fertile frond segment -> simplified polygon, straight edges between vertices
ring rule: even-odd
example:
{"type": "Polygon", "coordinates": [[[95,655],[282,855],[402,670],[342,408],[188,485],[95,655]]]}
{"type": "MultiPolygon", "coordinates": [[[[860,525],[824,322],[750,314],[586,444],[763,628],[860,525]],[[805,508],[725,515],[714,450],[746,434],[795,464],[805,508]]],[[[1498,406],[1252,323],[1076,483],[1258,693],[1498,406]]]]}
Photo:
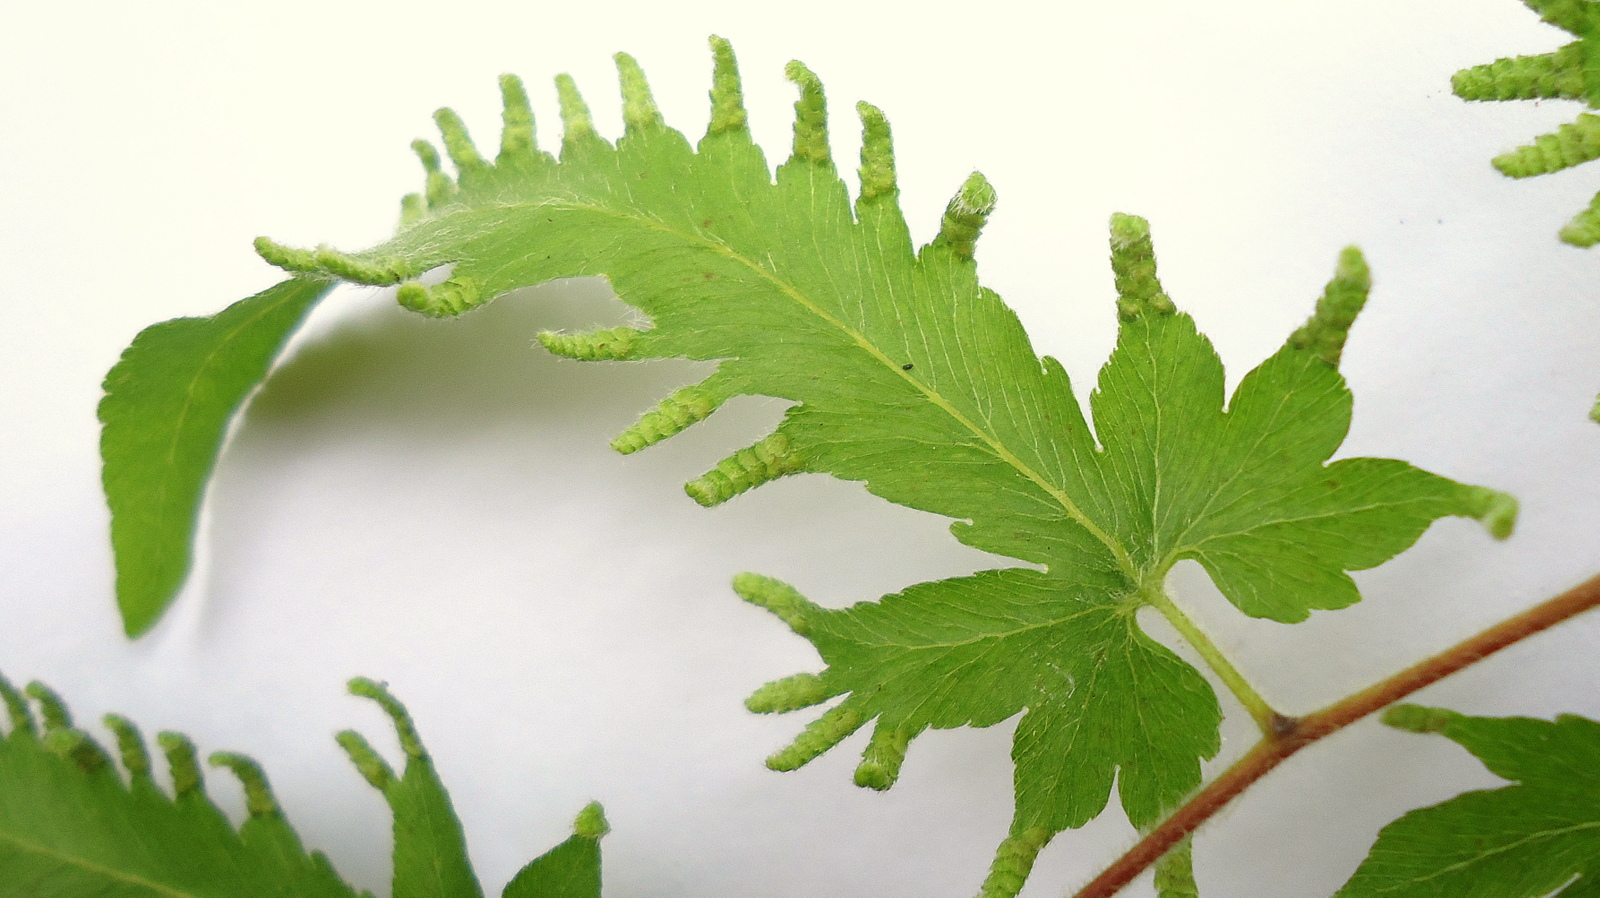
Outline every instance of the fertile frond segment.
{"type": "MultiPolygon", "coordinates": [[[[149,630],[175,597],[192,564],[192,545],[205,487],[234,416],[264,378],[288,340],[335,282],[325,276],[294,277],[207,318],[179,318],[142,330],[104,379],[105,396],[99,406],[104,491],[111,510],[111,532],[117,572],[117,599],[127,633],[137,636],[149,630]]],[[[368,268],[355,272],[370,278],[382,276],[368,268]]],[[[303,260],[311,266],[322,256],[316,254],[303,260]]]]}
{"type": "MultiPolygon", "coordinates": [[[[84,895],[124,898],[190,897],[225,898],[241,895],[291,895],[309,898],[354,898],[355,891],[340,879],[321,853],[306,853],[285,819],[258,765],[239,754],[213,754],[212,765],[230,767],[245,787],[249,818],[236,830],[206,794],[193,743],[178,734],[163,733],[157,738],[170,768],[174,796],[163,794],[150,774],[149,753],[137,729],[123,717],[108,717],[128,779],[121,778],[108,753],[85,731],[73,728],[63,705],[37,683],[27,689],[40,705],[42,727],[23,704],[0,744],[0,896],[20,898],[73,898],[84,895]]],[[[18,694],[0,679],[0,693],[13,698],[18,694]]]]}
{"type": "MultiPolygon", "coordinates": [[[[1457,72],[1451,80],[1454,93],[1466,100],[1564,99],[1579,101],[1600,110],[1600,3],[1593,0],[1522,0],[1546,22],[1571,33],[1577,40],[1551,53],[1504,59],[1457,72]]],[[[1559,171],[1600,157],[1600,119],[1588,113],[1521,148],[1494,158],[1493,165],[1505,175],[1519,178],[1559,171]]],[[[1559,231],[1562,241],[1585,248],[1600,241],[1600,195],[1590,206],[1559,231]]]]}
{"type": "MultiPolygon", "coordinates": [[[[243,895],[306,898],[357,898],[320,852],[305,853],[258,763],[243,754],[213,752],[209,764],[232,771],[245,792],[248,819],[236,830],[207,794],[195,744],[179,733],[163,732],[156,738],[168,765],[173,795],[163,793],[151,775],[149,752],[136,725],[119,715],[107,715],[103,723],[115,735],[126,782],[109,755],[88,732],[74,728],[65,704],[44,685],[31,682],[25,691],[38,707],[37,717],[22,694],[0,676],[0,695],[9,710],[9,732],[0,732],[0,898],[236,898],[243,895]]],[[[337,737],[365,778],[383,793],[394,813],[394,898],[470,898],[483,895],[468,862],[458,820],[407,711],[380,683],[358,677],[349,689],[378,703],[392,719],[407,763],[399,777],[361,735],[348,730],[337,737]]],[[[609,829],[597,803],[579,813],[573,837],[528,865],[505,890],[504,898],[599,898],[600,860],[598,841],[609,829]]]]}
{"type": "Polygon", "coordinates": [[[1476,756],[1493,773],[1513,783],[1502,788],[1469,792],[1435,806],[1412,811],[1384,828],[1366,858],[1337,898],[1451,898],[1468,895],[1489,898],[1534,898],[1555,894],[1568,898],[1594,895],[1600,887],[1600,723],[1570,714],[1554,719],[1468,717],[1449,710],[1403,705],[1386,712],[1384,722],[1406,731],[1443,734],[1476,756]]]}
{"type": "Polygon", "coordinates": [[[787,69],[798,90],[791,155],[773,174],[748,133],[732,50],[713,38],[712,126],[696,146],[664,125],[632,59],[619,57],[627,129],[615,146],[599,137],[571,79],[557,79],[566,131],[559,161],[458,166],[459,181],[387,243],[361,253],[277,251],[273,259],[296,271],[380,276],[452,266],[444,285],[403,284],[400,301],[427,314],[453,314],[519,287],[570,276],[601,276],[649,322],[638,327],[539,337],[552,352],[583,360],[679,357],[720,363],[708,380],[675,392],[614,442],[619,451],[637,451],[704,419],[734,395],[764,395],[794,403],[775,431],[687,485],[693,499],[710,506],[787,474],[824,473],[853,481],[887,500],[952,518],[963,543],[1038,566],[931,583],[842,611],[821,610],[781,583],[745,576],[736,588],[815,643],[827,669],[765,686],[749,701],[753,710],[788,711],[844,696],[768,762],[779,770],[800,767],[868,723],[874,729],[855,781],[872,789],[892,786],[914,738],[928,728],[989,725],[1018,714],[1015,824],[991,878],[995,895],[1014,891],[1037,849],[1059,830],[1084,824],[1106,805],[1114,781],[1130,819],[1148,824],[1198,783],[1200,761],[1216,752],[1219,705],[1203,677],[1139,630],[1135,618],[1179,559],[1197,559],[1242,612],[1289,623],[1360,599],[1348,572],[1375,566],[1405,549],[1439,516],[1474,516],[1503,536],[1515,515],[1510,498],[1381,458],[1329,460],[1348,428],[1352,400],[1336,364],[1371,280],[1359,253],[1347,249],[1309,323],[1226,397],[1221,360],[1160,285],[1148,222],[1131,215],[1112,218],[1111,252],[1121,323],[1117,345],[1091,399],[1092,429],[1059,362],[1036,355],[1014,313],[976,279],[975,246],[998,201],[993,184],[976,172],[954,193],[933,242],[915,250],[898,205],[890,127],[881,110],[862,104],[861,193],[853,203],[830,155],[826,98],[817,75],[796,62],[787,69]]]}

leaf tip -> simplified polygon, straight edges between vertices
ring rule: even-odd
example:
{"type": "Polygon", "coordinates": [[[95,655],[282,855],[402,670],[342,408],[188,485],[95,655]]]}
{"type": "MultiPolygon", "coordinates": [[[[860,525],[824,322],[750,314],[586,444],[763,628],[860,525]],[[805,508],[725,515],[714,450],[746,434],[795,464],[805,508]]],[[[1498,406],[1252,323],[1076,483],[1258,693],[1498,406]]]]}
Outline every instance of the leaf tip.
{"type": "MultiPolygon", "coordinates": [[[[611,449],[623,454],[630,454],[662,441],[709,417],[728,397],[726,391],[708,381],[703,383],[684,387],[660,401],[654,408],[642,415],[638,421],[610,442],[611,449]]],[[[546,335],[540,334],[540,341],[544,341],[546,335]]]]}
{"type": "Polygon", "coordinates": [[[618,361],[632,359],[639,348],[639,339],[644,332],[626,326],[577,334],[569,334],[552,331],[543,331],[536,335],[541,345],[554,354],[581,361],[618,361]]]}
{"type": "Polygon", "coordinates": [[[390,717],[396,729],[402,748],[408,757],[418,759],[427,759],[428,755],[408,711],[388,690],[384,684],[365,677],[355,677],[348,682],[348,689],[351,694],[370,699],[378,704],[390,717]]]}
{"type": "Polygon", "coordinates": [[[714,34],[709,40],[713,55],[713,82],[710,94],[712,110],[708,133],[715,134],[747,130],[748,118],[742,95],[742,84],[735,56],[730,42],[714,34]]]}
{"type": "Polygon", "coordinates": [[[1293,348],[1311,352],[1329,364],[1337,367],[1351,327],[1366,303],[1372,284],[1370,270],[1360,250],[1353,245],[1341,251],[1333,278],[1329,281],[1312,314],[1305,324],[1290,336],[1288,343],[1293,348]]]}
{"type": "Polygon", "coordinates": [[[42,682],[35,680],[28,683],[24,688],[23,692],[39,706],[44,729],[47,731],[72,728],[73,724],[70,712],[64,702],[56,692],[42,682]]]}
{"type": "Polygon", "coordinates": [[[373,787],[381,792],[385,792],[395,781],[396,777],[390,765],[376,752],[362,735],[352,730],[345,730],[336,734],[335,738],[364,779],[373,787]]]}
{"type": "Polygon", "coordinates": [[[4,735],[14,736],[20,733],[32,736],[37,735],[37,729],[30,710],[22,694],[4,676],[0,674],[0,699],[5,703],[10,725],[10,732],[4,735]]]}
{"type": "Polygon", "coordinates": [[[1476,496],[1477,508],[1475,516],[1495,540],[1506,540],[1513,533],[1519,512],[1519,501],[1509,494],[1486,488],[1478,487],[1476,496]]]}
{"type": "Polygon", "coordinates": [[[264,772],[258,762],[248,756],[233,752],[214,752],[208,758],[208,764],[214,767],[227,768],[239,779],[246,793],[246,805],[248,813],[254,818],[281,816],[281,809],[271,789],[264,772]]]}
{"type": "Polygon", "coordinates": [[[745,601],[764,608],[776,615],[800,635],[805,635],[811,619],[821,609],[790,585],[776,579],[753,573],[746,572],[736,576],[733,581],[734,591],[745,601]]]}
{"type": "Polygon", "coordinates": [[[454,276],[441,283],[426,287],[418,281],[408,281],[400,285],[396,293],[396,302],[404,308],[429,317],[441,318],[458,316],[483,305],[486,301],[475,280],[465,276],[454,276]]]}
{"type": "Polygon", "coordinates": [[[574,833],[581,837],[592,839],[598,839],[609,833],[611,829],[610,825],[605,816],[602,805],[598,802],[591,802],[581,810],[575,819],[573,826],[574,833]]]}
{"type": "Polygon", "coordinates": [[[997,194],[988,180],[979,172],[973,171],[947,205],[941,221],[940,231],[931,246],[945,248],[958,259],[969,262],[974,256],[976,242],[990,215],[997,204],[997,194]]]}
{"type": "Polygon", "coordinates": [[[75,728],[61,728],[48,730],[43,741],[44,747],[52,753],[69,760],[85,774],[94,774],[110,766],[110,760],[102,748],[86,733],[75,728]]]}
{"type": "Polygon", "coordinates": [[[1012,833],[998,846],[989,873],[980,888],[979,898],[1014,898],[1019,893],[1030,874],[1039,853],[1054,835],[1046,829],[1035,827],[1012,833]]]}
{"type": "Polygon", "coordinates": [[[1157,265],[1148,221],[1142,217],[1115,212],[1110,219],[1111,261],[1118,298],[1117,305],[1119,318],[1123,321],[1133,321],[1145,316],[1163,316],[1175,313],[1176,306],[1164,291],[1157,275],[1157,265]]]}
{"type": "Polygon", "coordinates": [[[1384,712],[1381,719],[1384,724],[1393,728],[1417,734],[1426,734],[1441,733],[1462,715],[1454,711],[1411,704],[1399,704],[1391,707],[1384,712]]]}
{"type": "Polygon", "coordinates": [[[623,117],[626,129],[631,132],[661,127],[662,117],[647,82],[646,76],[634,57],[620,51],[613,56],[618,70],[623,100],[623,117]]]}
{"type": "Polygon", "coordinates": [[[195,746],[188,737],[180,733],[162,730],[156,737],[157,743],[167,760],[175,798],[203,793],[203,777],[198,765],[195,746]]]}
{"type": "Polygon", "coordinates": [[[826,99],[820,79],[801,62],[792,59],[785,68],[786,77],[800,89],[800,96],[794,104],[795,116],[791,162],[801,161],[820,166],[832,166],[827,127],[826,99]]]}
{"type": "Polygon", "coordinates": [[[745,707],[751,712],[760,714],[775,713],[784,713],[816,705],[832,697],[835,693],[829,690],[823,678],[817,674],[803,673],[766,683],[746,698],[745,707]]]}
{"type": "Polygon", "coordinates": [[[462,119],[453,109],[447,107],[436,110],[433,117],[438,128],[447,154],[456,168],[460,176],[486,168],[488,164],[476,148],[462,119]]]}
{"type": "Polygon", "coordinates": [[[829,710],[803,730],[790,745],[768,757],[765,765],[770,769],[781,772],[787,772],[799,769],[835,746],[865,724],[866,720],[848,701],[829,710]]]}
{"type": "Polygon", "coordinates": [[[891,132],[887,119],[880,109],[863,101],[857,104],[857,111],[863,127],[859,174],[861,189],[860,198],[863,203],[897,193],[897,179],[891,132]]]}
{"type": "Polygon", "coordinates": [[[705,507],[712,507],[763,484],[805,470],[806,459],[783,432],[778,431],[759,442],[723,459],[715,468],[685,485],[685,492],[699,504],[705,507]]]}
{"type": "Polygon", "coordinates": [[[516,74],[506,73],[498,77],[502,100],[502,132],[497,164],[531,159],[536,151],[535,124],[530,101],[523,81],[516,74]]]}
{"type": "Polygon", "coordinates": [[[148,751],[141,734],[136,725],[126,717],[115,714],[106,714],[102,719],[103,724],[112,731],[117,741],[119,754],[123,765],[132,779],[144,779],[150,776],[150,760],[148,751]]]}
{"type": "Polygon", "coordinates": [[[591,112],[570,75],[562,74],[556,77],[555,82],[557,87],[560,113],[563,125],[563,149],[569,148],[599,138],[593,125],[591,112]]]}
{"type": "Polygon", "coordinates": [[[903,728],[889,726],[880,719],[863,754],[863,758],[854,773],[854,781],[857,786],[878,791],[885,791],[891,788],[896,781],[903,765],[912,734],[903,728]]]}

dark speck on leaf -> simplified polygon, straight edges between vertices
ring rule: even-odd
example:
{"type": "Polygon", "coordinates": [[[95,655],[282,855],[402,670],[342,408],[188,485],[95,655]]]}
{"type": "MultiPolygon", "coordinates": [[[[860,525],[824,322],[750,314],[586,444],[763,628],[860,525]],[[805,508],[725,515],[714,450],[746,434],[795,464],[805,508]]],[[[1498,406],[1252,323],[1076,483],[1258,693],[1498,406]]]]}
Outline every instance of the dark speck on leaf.
{"type": "Polygon", "coordinates": [[[913,363],[907,363],[902,366],[902,370],[908,371],[913,369],[913,363]]]}

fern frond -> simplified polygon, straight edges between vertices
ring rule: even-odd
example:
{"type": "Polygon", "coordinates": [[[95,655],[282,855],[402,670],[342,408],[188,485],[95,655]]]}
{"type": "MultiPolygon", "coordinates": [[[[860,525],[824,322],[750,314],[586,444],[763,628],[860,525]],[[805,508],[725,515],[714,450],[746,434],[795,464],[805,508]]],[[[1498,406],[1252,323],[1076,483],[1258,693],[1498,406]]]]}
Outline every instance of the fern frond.
{"type": "MultiPolygon", "coordinates": [[[[119,715],[106,715],[104,725],[114,733],[126,781],[105,749],[88,733],[74,727],[65,704],[43,684],[30,683],[26,692],[39,708],[38,721],[22,695],[0,676],[0,695],[9,710],[10,730],[0,740],[0,898],[239,898],[357,898],[355,890],[339,878],[323,853],[305,852],[257,762],[240,753],[211,753],[209,765],[230,770],[244,788],[248,818],[236,829],[208,796],[194,743],[180,733],[162,732],[156,738],[169,767],[173,795],[164,794],[151,775],[149,753],[136,725],[119,715]]],[[[394,898],[467,898],[482,894],[467,859],[459,823],[406,710],[379,683],[357,678],[350,691],[377,701],[392,718],[408,763],[399,777],[360,735],[347,731],[337,737],[363,775],[387,798],[394,816],[394,898]]],[[[505,891],[507,898],[599,898],[600,875],[599,839],[606,829],[598,804],[580,813],[574,837],[528,865],[505,891]]]]}
{"type": "Polygon", "coordinates": [[[599,137],[572,80],[558,78],[564,133],[559,161],[532,148],[521,86],[504,92],[512,155],[487,163],[451,113],[437,116],[457,177],[449,180],[425,153],[427,188],[394,238],[366,252],[300,251],[263,242],[263,256],[300,275],[351,277],[372,285],[450,265],[452,274],[440,285],[401,284],[400,302],[427,315],[457,315],[512,289],[558,278],[599,274],[649,321],[644,327],[539,337],[551,352],[586,361],[676,357],[719,362],[707,381],[672,394],[613,444],[633,452],[693,425],[735,395],[764,395],[794,402],[778,429],[686,486],[695,501],[712,506],[776,478],[809,471],[856,481],[883,499],[949,517],[961,542],[1043,568],[998,570],[918,586],[837,612],[815,606],[786,584],[747,574],[734,587],[813,642],[828,668],[768,684],[749,699],[752,711],[789,711],[845,695],[767,762],[773,769],[797,769],[870,722],[874,728],[855,781],[875,790],[894,784],[911,741],[928,728],[992,725],[1015,715],[1016,813],[984,891],[1011,896],[1054,833],[1082,825],[1106,807],[1114,781],[1133,824],[1149,826],[1200,782],[1200,761],[1219,750],[1220,705],[1204,677],[1138,628],[1134,611],[1159,601],[1162,579],[1178,559],[1195,558],[1244,613],[1289,622],[1360,599],[1347,571],[1376,566],[1406,548],[1439,516],[1473,516],[1503,537],[1516,513],[1510,498],[1383,459],[1328,460],[1346,434],[1351,398],[1335,366],[1371,282],[1360,252],[1347,250],[1313,317],[1225,401],[1221,361],[1160,285],[1148,223],[1131,215],[1111,222],[1121,334],[1092,401],[1093,431],[1059,362],[1036,355],[1014,313],[976,278],[975,245],[997,202],[994,187],[976,172],[954,192],[933,241],[915,249],[898,204],[891,130],[881,111],[862,103],[861,193],[852,201],[830,153],[826,99],[817,75],[795,62],[786,71],[797,87],[791,153],[773,175],[749,134],[732,49],[713,38],[712,125],[696,146],[664,124],[636,63],[618,56],[626,130],[614,146],[599,137]]]}

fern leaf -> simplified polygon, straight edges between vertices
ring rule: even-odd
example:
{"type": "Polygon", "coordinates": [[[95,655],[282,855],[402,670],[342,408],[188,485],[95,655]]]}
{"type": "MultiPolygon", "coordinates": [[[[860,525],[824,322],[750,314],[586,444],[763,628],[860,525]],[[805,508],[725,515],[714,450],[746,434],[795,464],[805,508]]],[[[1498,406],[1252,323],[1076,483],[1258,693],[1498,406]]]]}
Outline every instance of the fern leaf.
{"type": "Polygon", "coordinates": [[[1448,710],[1402,705],[1387,711],[1384,722],[1406,731],[1443,734],[1473,754],[1493,773],[1513,783],[1502,788],[1469,792],[1434,806],[1410,812],[1383,829],[1368,856],[1337,895],[1342,898],[1383,895],[1393,898],[1531,898],[1558,893],[1565,898],[1600,894],[1600,723],[1571,714],[1554,719],[1468,717],[1448,710]]]}
{"type": "Polygon", "coordinates": [[[898,206],[889,125],[880,111],[863,103],[862,191],[853,204],[830,156],[823,86],[798,62],[787,69],[798,88],[792,152],[773,177],[748,132],[731,49],[714,38],[713,121],[697,148],[664,125],[636,64],[619,55],[626,131],[614,147],[598,136],[572,81],[558,78],[565,130],[559,161],[536,150],[521,82],[504,79],[506,135],[495,163],[484,161],[453,114],[436,116],[458,178],[442,175],[436,151],[422,145],[427,191],[405,201],[411,217],[395,238],[363,253],[292,249],[262,240],[262,256],[296,273],[400,284],[400,302],[426,315],[457,315],[511,289],[563,277],[601,275],[650,321],[646,326],[540,337],[552,352],[586,361],[678,357],[721,362],[708,380],[670,396],[613,444],[633,452],[694,424],[735,394],[762,394],[795,402],[776,431],[686,486],[695,501],[712,506],[773,479],[806,471],[855,480],[887,500],[953,518],[962,542],[1044,568],[997,570],[921,586],[837,612],[818,608],[779,582],[747,574],[735,586],[813,642],[828,668],[765,686],[749,702],[758,711],[789,711],[846,695],[768,763],[781,770],[799,767],[875,719],[857,783],[888,789],[913,738],[930,727],[987,726],[1024,712],[1015,740],[1016,816],[984,891],[1013,895],[1049,838],[1100,813],[1115,781],[1132,822],[1148,826],[1199,783],[1200,761],[1218,751],[1219,705],[1204,677],[1140,631],[1133,612],[1165,601],[1160,584],[1178,559],[1196,559],[1243,612],[1289,623],[1360,599],[1346,572],[1376,566],[1405,549],[1439,516],[1473,516],[1504,537],[1516,513],[1511,498],[1380,458],[1328,461],[1347,431],[1352,399],[1335,367],[1370,280],[1360,253],[1348,249],[1310,321],[1243,381],[1225,409],[1222,366],[1211,346],[1159,285],[1147,223],[1127,215],[1113,219],[1112,250],[1122,328],[1092,402],[1092,432],[1060,363],[1036,355],[1014,314],[976,279],[975,243],[997,200],[991,184],[975,173],[948,204],[937,239],[915,250],[898,206]],[[431,288],[410,279],[447,264],[450,278],[431,288]]]}
{"type": "MultiPolygon", "coordinates": [[[[1593,109],[1600,109],[1600,4],[1590,0],[1522,0],[1546,22],[1572,34],[1577,39],[1552,53],[1503,59],[1457,72],[1452,79],[1452,89],[1463,99],[1481,101],[1558,98],[1581,101],[1593,109]]],[[[1572,123],[1492,160],[1495,168],[1508,176],[1518,178],[1556,172],[1600,157],[1600,118],[1584,112],[1572,123]]],[[[1560,231],[1560,238],[1573,246],[1589,247],[1600,241],[1600,194],[1560,231]]]]}
{"type": "Polygon", "coordinates": [[[204,490],[232,420],[251,392],[261,383],[290,336],[334,284],[328,278],[304,277],[290,279],[207,318],[182,318],[154,325],[141,332],[105,378],[105,396],[99,407],[104,490],[112,513],[111,531],[117,571],[117,599],[127,633],[135,637],[149,630],[175,597],[190,569],[195,530],[204,490]]]}
{"type": "MultiPolygon", "coordinates": [[[[207,795],[194,744],[181,734],[164,732],[157,739],[170,768],[174,794],[170,797],[156,785],[146,744],[132,721],[110,714],[103,722],[115,735],[125,781],[108,753],[85,731],[75,728],[65,704],[43,684],[31,683],[26,691],[38,706],[42,727],[23,696],[0,676],[0,698],[6,706],[11,727],[0,743],[0,898],[238,898],[357,898],[320,852],[306,853],[274,796],[259,765],[244,755],[222,751],[209,756],[210,765],[231,769],[245,790],[248,819],[236,830],[207,795]]],[[[406,710],[379,684],[359,678],[350,682],[351,692],[376,700],[394,721],[407,762],[400,777],[356,732],[346,730],[337,737],[364,777],[384,794],[393,812],[395,844],[393,890],[394,898],[469,898],[483,895],[468,861],[459,821],[406,710]]],[[[527,866],[503,893],[510,898],[598,898],[600,877],[598,840],[607,828],[598,804],[580,813],[575,836],[527,866]]]]}
{"type": "Polygon", "coordinates": [[[130,722],[111,715],[105,724],[117,734],[119,753],[129,777],[125,783],[105,750],[87,733],[73,727],[63,705],[38,683],[28,689],[45,709],[45,727],[37,727],[23,700],[1,679],[0,688],[11,708],[12,729],[0,745],[0,896],[23,898],[102,896],[106,898],[229,898],[240,895],[354,898],[355,891],[341,880],[321,853],[307,854],[281,812],[258,767],[238,755],[213,755],[213,764],[232,768],[246,788],[250,816],[236,831],[205,791],[193,744],[179,734],[161,733],[158,740],[170,767],[176,795],[169,797],[156,786],[143,740],[130,722]]]}

